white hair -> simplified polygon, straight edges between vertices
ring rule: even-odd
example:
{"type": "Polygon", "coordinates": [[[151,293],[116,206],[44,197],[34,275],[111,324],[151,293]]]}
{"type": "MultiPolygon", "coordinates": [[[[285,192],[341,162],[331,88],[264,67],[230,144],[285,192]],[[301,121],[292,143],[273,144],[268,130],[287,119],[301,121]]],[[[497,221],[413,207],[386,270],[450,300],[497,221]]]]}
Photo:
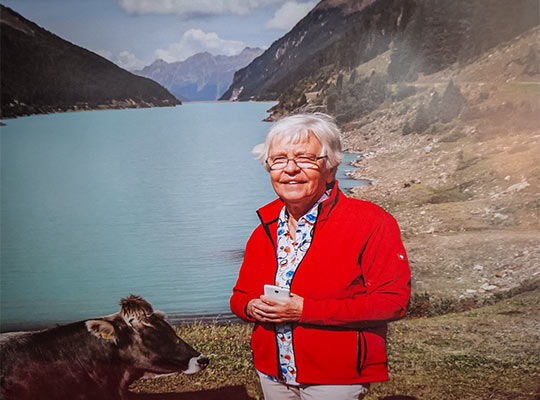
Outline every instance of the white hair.
{"type": "Polygon", "coordinates": [[[289,143],[297,143],[308,138],[310,132],[318,139],[322,146],[322,155],[327,156],[326,161],[326,165],[328,169],[338,166],[342,160],[342,148],[340,135],[340,131],[332,117],[326,114],[320,112],[309,114],[298,114],[285,117],[274,123],[268,132],[265,141],[255,146],[252,151],[256,159],[269,171],[269,167],[266,163],[271,143],[276,138],[285,139],[289,143]]]}

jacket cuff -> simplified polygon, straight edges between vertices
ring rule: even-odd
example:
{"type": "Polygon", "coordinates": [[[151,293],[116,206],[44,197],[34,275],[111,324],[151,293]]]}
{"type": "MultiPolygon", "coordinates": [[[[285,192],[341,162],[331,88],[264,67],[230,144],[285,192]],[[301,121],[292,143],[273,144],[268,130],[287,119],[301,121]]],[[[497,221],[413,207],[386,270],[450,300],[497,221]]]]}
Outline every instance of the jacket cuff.
{"type": "Polygon", "coordinates": [[[238,292],[234,292],[230,300],[230,305],[231,311],[235,314],[241,319],[248,322],[253,322],[256,320],[250,316],[247,312],[247,306],[249,302],[252,298],[246,293],[238,292]]]}
{"type": "Polygon", "coordinates": [[[256,319],[249,315],[247,311],[247,308],[249,301],[248,302],[244,308],[244,319],[248,321],[255,322],[256,320],[256,319]]]}
{"type": "Polygon", "coordinates": [[[321,324],[324,323],[321,319],[314,318],[314,314],[316,314],[316,301],[312,300],[313,299],[304,298],[303,305],[302,314],[299,321],[301,323],[321,324]]]}

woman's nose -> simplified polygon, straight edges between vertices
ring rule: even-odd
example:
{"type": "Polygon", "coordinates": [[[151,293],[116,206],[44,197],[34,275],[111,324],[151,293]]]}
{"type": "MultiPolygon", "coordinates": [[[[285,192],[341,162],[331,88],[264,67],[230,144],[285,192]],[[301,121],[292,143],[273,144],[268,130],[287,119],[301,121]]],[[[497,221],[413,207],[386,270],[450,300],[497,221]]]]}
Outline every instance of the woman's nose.
{"type": "Polygon", "coordinates": [[[300,169],[295,160],[293,159],[288,159],[287,163],[284,169],[285,172],[290,173],[294,172],[298,172],[300,169]]]}

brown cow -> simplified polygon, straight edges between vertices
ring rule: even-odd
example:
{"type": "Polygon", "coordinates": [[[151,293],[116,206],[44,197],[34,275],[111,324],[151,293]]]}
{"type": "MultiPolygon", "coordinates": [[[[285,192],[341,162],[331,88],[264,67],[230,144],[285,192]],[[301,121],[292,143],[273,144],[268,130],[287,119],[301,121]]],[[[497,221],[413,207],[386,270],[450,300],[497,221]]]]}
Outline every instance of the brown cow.
{"type": "Polygon", "coordinates": [[[101,318],[78,322],[41,331],[9,336],[0,341],[0,381],[2,397],[6,400],[55,399],[61,400],[122,399],[127,395],[129,384],[145,375],[158,375],[182,372],[187,374],[199,372],[208,365],[209,360],[178,337],[161,313],[153,311],[152,306],[140,297],[132,295],[122,300],[120,312],[101,318]]]}

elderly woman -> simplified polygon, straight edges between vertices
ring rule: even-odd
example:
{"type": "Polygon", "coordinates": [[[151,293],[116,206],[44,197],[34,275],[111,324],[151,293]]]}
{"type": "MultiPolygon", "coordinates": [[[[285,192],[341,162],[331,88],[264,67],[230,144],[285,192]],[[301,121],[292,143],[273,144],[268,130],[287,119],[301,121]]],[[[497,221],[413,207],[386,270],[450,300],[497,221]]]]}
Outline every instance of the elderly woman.
{"type": "Polygon", "coordinates": [[[404,316],[410,293],[410,272],[398,225],[392,216],[374,204],[346,197],[339,189],[335,176],[341,158],[340,131],[328,115],[317,113],[289,116],[275,123],[268,132],[265,142],[255,147],[254,153],[269,172],[272,185],[279,198],[258,210],[261,223],[254,231],[247,244],[243,263],[230,302],[232,311],[244,320],[255,322],[251,343],[255,364],[266,400],[301,399],[327,400],[360,399],[367,393],[370,382],[387,380],[386,332],[387,322],[404,316]],[[279,299],[263,295],[264,284],[272,284],[290,289],[290,297],[279,299]]]}

